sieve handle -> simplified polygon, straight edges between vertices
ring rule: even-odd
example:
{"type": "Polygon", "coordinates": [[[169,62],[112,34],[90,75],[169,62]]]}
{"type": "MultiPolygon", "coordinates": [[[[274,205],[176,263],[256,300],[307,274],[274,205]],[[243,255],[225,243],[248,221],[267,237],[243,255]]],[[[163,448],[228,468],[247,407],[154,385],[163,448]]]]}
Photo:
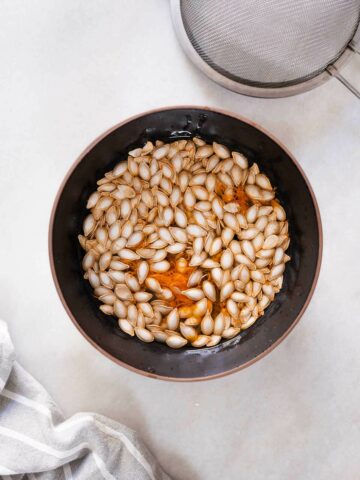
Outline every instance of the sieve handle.
{"type": "Polygon", "coordinates": [[[360,99],[360,92],[344,77],[343,77],[335,67],[330,65],[329,67],[328,65],[327,71],[334,77],[338,80],[350,91],[359,99],[360,99]]]}

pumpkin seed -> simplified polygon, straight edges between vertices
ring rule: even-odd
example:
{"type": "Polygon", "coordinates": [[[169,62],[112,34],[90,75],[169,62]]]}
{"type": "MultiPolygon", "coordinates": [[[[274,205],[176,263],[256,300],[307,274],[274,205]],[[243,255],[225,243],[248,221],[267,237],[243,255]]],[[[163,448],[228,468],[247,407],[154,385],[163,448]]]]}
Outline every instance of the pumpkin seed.
{"type": "MultiPolygon", "coordinates": [[[[135,332],[133,327],[129,321],[123,318],[120,318],[118,322],[120,329],[125,333],[131,336],[134,336],[135,332]]],[[[140,336],[139,338],[141,339],[140,336]]]]}
{"type": "Polygon", "coordinates": [[[247,169],[248,167],[248,161],[246,157],[242,154],[238,152],[232,152],[232,156],[234,160],[235,163],[242,169],[247,169]]]}
{"type": "Polygon", "coordinates": [[[185,339],[191,342],[195,341],[198,336],[198,334],[195,328],[182,322],[180,324],[180,332],[185,339]]]}
{"type": "Polygon", "coordinates": [[[206,335],[199,335],[196,340],[191,343],[192,346],[196,348],[200,348],[205,346],[209,343],[210,339],[210,337],[206,335]]]}
{"type": "Polygon", "coordinates": [[[181,348],[183,347],[188,343],[186,339],[177,335],[171,335],[167,337],[165,341],[168,346],[175,349],[181,348]]]}
{"type": "Polygon", "coordinates": [[[148,343],[150,343],[154,341],[154,337],[152,333],[148,330],[145,328],[137,327],[136,326],[134,330],[136,335],[141,341],[148,343]]]}
{"type": "Polygon", "coordinates": [[[202,289],[196,288],[192,288],[182,291],[182,294],[186,296],[188,298],[195,301],[201,300],[205,295],[202,289]]]}
{"type": "Polygon", "coordinates": [[[228,328],[222,332],[222,337],[226,339],[230,339],[234,337],[240,332],[240,328],[230,327],[228,328]]]}
{"type": "Polygon", "coordinates": [[[210,301],[215,302],[216,300],[216,291],[215,287],[210,281],[206,280],[202,283],[202,288],[205,295],[210,301]]]}
{"type": "Polygon", "coordinates": [[[168,329],[172,330],[176,330],[178,327],[180,318],[179,316],[179,312],[177,308],[175,308],[169,313],[166,319],[167,327],[168,329]]]}
{"type": "Polygon", "coordinates": [[[150,266],[150,270],[153,272],[155,272],[159,273],[168,271],[170,268],[170,264],[168,261],[164,260],[159,262],[153,263],[150,266]]]}

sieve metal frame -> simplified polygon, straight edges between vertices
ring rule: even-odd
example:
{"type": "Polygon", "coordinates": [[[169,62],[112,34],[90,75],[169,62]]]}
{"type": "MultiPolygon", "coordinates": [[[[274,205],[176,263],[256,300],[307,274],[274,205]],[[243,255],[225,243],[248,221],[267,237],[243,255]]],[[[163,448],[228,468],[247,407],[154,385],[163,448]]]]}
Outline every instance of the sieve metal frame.
{"type": "MultiPolygon", "coordinates": [[[[319,74],[308,80],[295,84],[282,87],[261,87],[249,85],[235,81],[220,73],[204,61],[192,44],[186,32],[183,21],[181,11],[181,0],[170,0],[171,15],[176,35],[181,46],[194,65],[200,69],[206,76],[218,84],[234,92],[253,97],[268,98],[277,98],[293,96],[298,94],[303,93],[323,84],[336,75],[329,72],[334,71],[339,71],[350,59],[355,54],[357,49],[357,45],[350,42],[338,59],[327,67],[330,71],[325,70],[319,74]]],[[[353,39],[358,35],[360,28],[358,28],[354,35],[353,39]]]]}

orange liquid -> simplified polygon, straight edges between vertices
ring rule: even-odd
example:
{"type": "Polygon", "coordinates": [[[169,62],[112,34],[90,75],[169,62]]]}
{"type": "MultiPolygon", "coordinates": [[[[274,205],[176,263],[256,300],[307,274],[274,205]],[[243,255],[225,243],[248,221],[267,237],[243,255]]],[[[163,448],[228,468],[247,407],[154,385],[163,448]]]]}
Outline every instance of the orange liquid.
{"type": "Polygon", "coordinates": [[[177,307],[186,306],[190,306],[195,303],[180,292],[188,288],[187,284],[189,277],[195,268],[187,266],[185,267],[179,267],[175,258],[172,258],[167,260],[169,260],[171,267],[167,272],[159,273],[152,273],[151,277],[155,278],[160,284],[162,288],[167,288],[171,290],[173,294],[173,299],[166,301],[170,306],[177,307]]]}
{"type": "Polygon", "coordinates": [[[220,196],[225,203],[232,202],[237,202],[240,207],[240,212],[245,216],[247,209],[253,205],[252,201],[245,192],[241,185],[236,188],[233,193],[229,193],[229,189],[221,182],[217,181],[216,187],[215,189],[216,193],[220,196]]]}
{"type": "Polygon", "coordinates": [[[253,204],[252,200],[247,195],[242,187],[243,186],[238,186],[235,191],[234,197],[234,201],[235,201],[239,204],[240,208],[240,212],[244,215],[245,215],[248,208],[252,206],[253,204]]]}

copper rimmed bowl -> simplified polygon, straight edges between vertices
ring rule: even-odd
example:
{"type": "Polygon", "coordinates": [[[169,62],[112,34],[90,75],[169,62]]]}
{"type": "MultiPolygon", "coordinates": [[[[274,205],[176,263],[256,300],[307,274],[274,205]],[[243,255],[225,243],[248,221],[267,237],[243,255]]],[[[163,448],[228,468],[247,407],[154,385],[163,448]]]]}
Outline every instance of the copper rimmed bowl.
{"type": "Polygon", "coordinates": [[[248,120],[229,113],[201,107],[187,106],[154,110],[129,119],[106,132],[94,141],[80,156],[68,173],[61,186],[55,201],[51,218],[49,234],[49,247],[51,268],[57,291],[66,310],[75,325],[89,342],[107,356],[121,365],[147,376],[171,380],[201,380],[218,377],[245,368],[277,346],[296,325],[311,299],[319,273],[322,249],[322,234],[319,210],[309,182],[295,159],[274,137],[248,120]],[[227,145],[233,150],[242,151],[251,161],[256,161],[277,189],[277,196],[285,208],[290,226],[291,243],[289,250],[292,260],[286,264],[283,288],[261,318],[253,326],[236,337],[211,348],[172,350],[165,345],[155,343],[147,344],[122,333],[117,326],[116,319],[105,315],[99,309],[99,304],[92,294],[91,288],[83,278],[81,266],[82,252],[77,240],[86,212],[85,206],[88,196],[95,188],[96,182],[120,160],[127,159],[127,152],[149,140],[161,139],[166,141],[198,135],[208,141],[217,141],[227,145]]]}

